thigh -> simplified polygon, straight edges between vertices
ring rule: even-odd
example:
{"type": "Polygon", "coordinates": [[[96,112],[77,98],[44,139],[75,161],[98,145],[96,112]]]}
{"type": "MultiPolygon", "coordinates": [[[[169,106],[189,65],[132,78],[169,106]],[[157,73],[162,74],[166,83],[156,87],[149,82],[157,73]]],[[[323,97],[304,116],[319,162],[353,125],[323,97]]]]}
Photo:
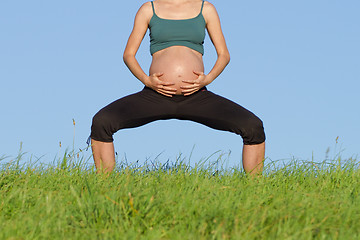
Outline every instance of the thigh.
{"type": "Polygon", "coordinates": [[[237,134],[243,135],[243,134],[252,122],[258,122],[261,120],[251,112],[238,104],[228,99],[206,90],[198,93],[188,100],[183,102],[183,103],[179,109],[179,114],[178,118],[181,119],[191,120],[205,125],[215,129],[233,132],[237,134]]]}
{"type": "Polygon", "coordinates": [[[113,132],[121,129],[126,128],[137,127],[148,123],[152,121],[171,118],[175,111],[175,107],[171,101],[167,97],[155,92],[151,89],[145,88],[143,90],[137,93],[126,96],[111,103],[99,111],[97,115],[103,116],[102,118],[108,120],[106,121],[111,127],[113,132]]]}

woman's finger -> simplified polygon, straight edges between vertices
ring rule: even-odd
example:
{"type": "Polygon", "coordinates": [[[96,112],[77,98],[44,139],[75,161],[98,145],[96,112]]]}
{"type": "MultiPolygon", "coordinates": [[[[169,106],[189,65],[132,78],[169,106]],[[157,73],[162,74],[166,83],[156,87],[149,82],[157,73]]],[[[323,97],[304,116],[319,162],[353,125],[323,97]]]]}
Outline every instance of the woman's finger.
{"type": "Polygon", "coordinates": [[[188,96],[198,91],[192,91],[194,92],[186,93],[185,92],[184,96],[188,96]]]}
{"type": "Polygon", "coordinates": [[[195,87],[192,85],[183,85],[185,86],[180,86],[181,89],[189,89],[195,87]]]}
{"type": "Polygon", "coordinates": [[[194,83],[192,84],[196,83],[196,80],[182,80],[182,82],[189,83],[194,83]]]}
{"type": "Polygon", "coordinates": [[[198,89],[201,89],[198,87],[182,87],[181,90],[183,93],[185,91],[186,92],[198,89]]]}
{"type": "Polygon", "coordinates": [[[195,88],[199,89],[200,87],[200,85],[198,84],[194,84],[190,85],[183,85],[179,87],[182,89],[197,89],[195,88]]]}
{"type": "Polygon", "coordinates": [[[200,72],[193,70],[193,73],[199,76],[205,74],[202,72],[200,72]]]}
{"type": "Polygon", "coordinates": [[[175,83],[169,82],[162,82],[162,85],[165,86],[175,85],[175,83]]]}
{"type": "Polygon", "coordinates": [[[157,89],[167,90],[168,91],[172,91],[176,92],[177,89],[176,88],[168,87],[174,84],[167,84],[161,83],[163,84],[158,84],[157,87],[157,89]]]}
{"type": "Polygon", "coordinates": [[[184,94],[190,94],[199,90],[192,90],[190,91],[182,91],[182,94],[186,95],[184,94]]]}
{"type": "Polygon", "coordinates": [[[194,92],[199,90],[199,88],[189,88],[191,89],[186,89],[182,90],[182,93],[187,93],[194,92]]]}
{"type": "Polygon", "coordinates": [[[155,73],[151,75],[155,77],[159,77],[163,76],[163,73],[159,72],[161,73],[155,73]]]}
{"type": "Polygon", "coordinates": [[[168,91],[172,91],[176,92],[177,89],[176,88],[166,87],[168,86],[164,86],[161,88],[168,91]]]}
{"type": "Polygon", "coordinates": [[[177,89],[166,87],[163,86],[162,88],[158,88],[158,91],[162,91],[160,92],[164,93],[173,95],[176,94],[177,89]]]}
{"type": "Polygon", "coordinates": [[[159,89],[158,91],[157,89],[157,92],[168,97],[172,97],[172,95],[168,93],[163,90],[159,89]]]}

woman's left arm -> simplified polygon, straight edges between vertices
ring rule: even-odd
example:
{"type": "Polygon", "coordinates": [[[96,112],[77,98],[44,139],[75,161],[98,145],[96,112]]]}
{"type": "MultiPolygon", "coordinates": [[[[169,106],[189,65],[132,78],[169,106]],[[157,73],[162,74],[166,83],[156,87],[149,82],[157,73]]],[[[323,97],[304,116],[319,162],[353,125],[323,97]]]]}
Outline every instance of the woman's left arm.
{"type": "MultiPolygon", "coordinates": [[[[204,86],[208,85],[218,77],[228,64],[230,60],[230,55],[226,45],[226,43],[221,27],[220,19],[215,7],[209,2],[204,3],[203,13],[204,19],[205,17],[207,31],[212,42],[216,50],[217,54],[217,59],[213,67],[210,72],[206,75],[202,72],[193,72],[200,77],[195,80],[183,80],[187,83],[192,83],[198,88],[196,91],[204,86]]],[[[183,92],[185,96],[194,93],[194,88],[183,86],[183,92]]]]}

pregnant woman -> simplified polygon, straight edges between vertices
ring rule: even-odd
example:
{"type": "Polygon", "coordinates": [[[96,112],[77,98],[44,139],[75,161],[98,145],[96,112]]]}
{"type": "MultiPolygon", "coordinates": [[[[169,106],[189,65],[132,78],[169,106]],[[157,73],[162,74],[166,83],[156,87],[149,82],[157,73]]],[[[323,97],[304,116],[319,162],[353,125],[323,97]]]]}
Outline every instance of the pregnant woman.
{"type": "Polygon", "coordinates": [[[113,140],[113,134],[121,129],[138,127],[156,120],[171,119],[191,120],[205,125],[215,129],[232,132],[241,136],[243,140],[243,167],[247,174],[258,175],[262,173],[265,149],[265,135],[262,121],[251,112],[239,105],[208,90],[206,86],[216,79],[230,61],[230,57],[222,31],[220,21],[215,7],[210,2],[199,0],[155,0],[142,5],[136,15],[133,28],[125,49],[123,57],[125,63],[134,76],[142,82],[145,86],[143,90],[115,101],[102,109],[94,116],[91,129],[91,142],[94,160],[98,172],[111,172],[115,165],[115,158],[113,140]],[[152,56],[152,61],[148,75],[143,71],[135,56],[148,28],[150,32],[150,52],[152,56]],[[209,73],[205,74],[202,56],[204,52],[203,45],[206,29],[217,52],[217,60],[209,73]]]}

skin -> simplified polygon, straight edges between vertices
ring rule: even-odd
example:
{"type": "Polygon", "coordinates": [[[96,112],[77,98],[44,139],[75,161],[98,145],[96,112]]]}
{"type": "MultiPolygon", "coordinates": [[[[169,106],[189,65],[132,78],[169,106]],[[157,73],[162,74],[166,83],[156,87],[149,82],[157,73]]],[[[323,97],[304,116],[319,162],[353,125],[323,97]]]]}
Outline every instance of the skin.
{"type": "Polygon", "coordinates": [[[192,87],[194,84],[185,82],[185,81],[190,80],[194,80],[198,79],[199,75],[204,72],[204,66],[201,53],[186,47],[180,46],[173,46],[168,48],[161,50],[153,54],[153,58],[151,66],[150,65],[149,75],[161,73],[158,78],[162,81],[167,82],[172,84],[171,87],[177,90],[175,94],[179,95],[186,94],[186,87],[192,87]]]}
{"type": "MultiPolygon", "coordinates": [[[[151,3],[147,2],[141,6],[136,15],[133,29],[130,35],[123,55],[123,59],[125,63],[134,76],[141,81],[144,85],[153,89],[159,93],[168,97],[181,94],[185,96],[191,95],[203,87],[209,84],[218,77],[230,61],[230,56],[222,31],[219,17],[215,8],[211,3],[205,1],[202,13],[206,23],[206,28],[209,36],[217,52],[217,59],[212,69],[208,74],[204,74],[204,66],[201,54],[189,48],[182,46],[175,46],[164,49],[153,54],[152,62],[148,75],[143,71],[135,56],[144,37],[153,14],[151,3]]],[[[202,0],[154,0],[156,16],[166,19],[187,19],[192,18],[198,15],[201,7],[202,0]]],[[[97,173],[110,173],[114,169],[115,163],[114,144],[110,143],[98,141],[91,139],[92,149],[97,173]]],[[[263,168],[265,149],[265,142],[260,144],[243,146],[243,165],[245,172],[253,176],[261,175],[263,168]]]]}

